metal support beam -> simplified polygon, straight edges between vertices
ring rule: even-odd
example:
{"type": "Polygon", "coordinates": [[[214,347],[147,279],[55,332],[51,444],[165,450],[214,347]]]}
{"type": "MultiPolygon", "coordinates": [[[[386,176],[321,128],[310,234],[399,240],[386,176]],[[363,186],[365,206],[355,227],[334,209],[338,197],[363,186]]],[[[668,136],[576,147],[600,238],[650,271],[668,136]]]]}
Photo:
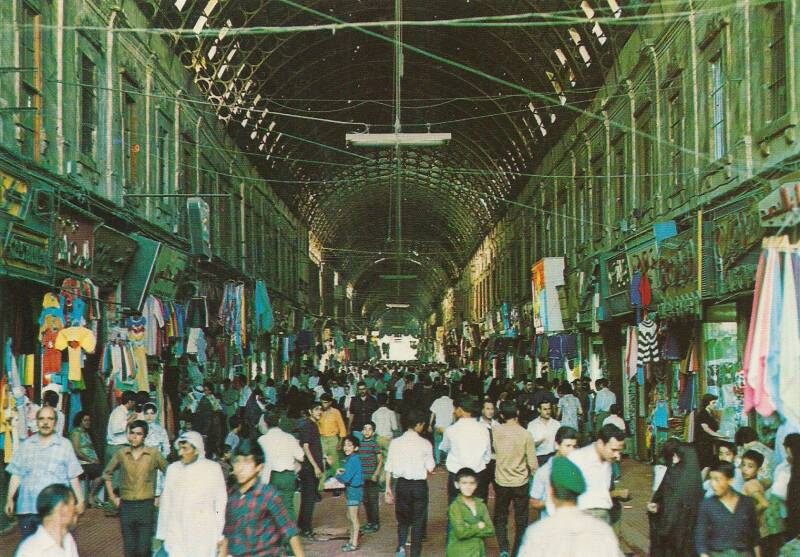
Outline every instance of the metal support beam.
{"type": "Polygon", "coordinates": [[[199,193],[197,194],[123,194],[123,198],[181,198],[200,197],[215,198],[219,197],[224,198],[229,198],[234,197],[232,193],[227,194],[207,193],[199,193]]]}

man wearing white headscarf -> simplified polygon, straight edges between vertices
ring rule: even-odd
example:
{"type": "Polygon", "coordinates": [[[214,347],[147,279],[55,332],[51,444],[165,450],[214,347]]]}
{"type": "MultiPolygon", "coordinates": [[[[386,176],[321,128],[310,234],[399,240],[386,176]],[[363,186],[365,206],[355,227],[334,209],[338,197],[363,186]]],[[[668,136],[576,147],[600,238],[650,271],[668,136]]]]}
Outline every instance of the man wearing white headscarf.
{"type": "Polygon", "coordinates": [[[171,464],[167,469],[160,505],[156,538],[163,541],[161,555],[172,557],[215,557],[218,553],[218,544],[222,541],[227,497],[225,480],[220,464],[205,458],[203,438],[197,431],[186,431],[175,442],[181,460],[171,464]]]}

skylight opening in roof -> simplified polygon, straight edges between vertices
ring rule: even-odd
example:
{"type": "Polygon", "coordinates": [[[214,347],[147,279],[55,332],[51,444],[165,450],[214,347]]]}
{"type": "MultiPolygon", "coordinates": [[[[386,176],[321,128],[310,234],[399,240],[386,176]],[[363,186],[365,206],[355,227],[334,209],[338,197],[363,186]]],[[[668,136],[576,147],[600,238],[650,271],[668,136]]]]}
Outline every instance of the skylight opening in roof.
{"type": "MultiPolygon", "coordinates": [[[[578,48],[580,54],[587,68],[588,67],[589,67],[591,63],[591,58],[589,53],[587,49],[584,45],[580,45],[578,48]]],[[[574,87],[574,82],[573,85],[574,87]]]]}
{"type": "Polygon", "coordinates": [[[523,117],[523,122],[531,138],[535,140],[535,135],[531,126],[529,122],[526,118],[523,117]]]}
{"type": "Polygon", "coordinates": [[[180,12],[184,8],[187,0],[175,0],[174,7],[180,12]]]}
{"type": "Polygon", "coordinates": [[[560,100],[562,106],[566,104],[566,97],[563,92],[563,89],[559,81],[553,73],[547,70],[546,74],[555,92],[558,96],[560,100]]]}
{"type": "Polygon", "coordinates": [[[218,38],[219,40],[223,40],[233,25],[231,20],[227,19],[225,24],[220,30],[218,34],[218,38]]]}
{"type": "Polygon", "coordinates": [[[218,3],[219,0],[208,0],[208,1],[203,11],[203,15],[207,17],[210,16],[211,13],[214,9],[218,3]]]}
{"type": "Polygon", "coordinates": [[[223,64],[220,68],[218,72],[216,77],[220,80],[223,76],[228,67],[227,64],[223,64]]]}
{"type": "Polygon", "coordinates": [[[567,59],[565,55],[561,49],[559,48],[558,48],[554,51],[562,66],[566,66],[567,64],[567,59]]]}
{"type": "Polygon", "coordinates": [[[195,24],[193,28],[193,32],[196,34],[200,34],[205,26],[208,20],[209,19],[205,16],[200,16],[195,24]]]}
{"type": "Polygon", "coordinates": [[[619,5],[616,0],[607,0],[607,2],[615,18],[620,18],[622,14],[622,11],[619,5]]]}
{"type": "Polygon", "coordinates": [[[587,0],[583,0],[581,4],[581,7],[583,11],[587,18],[587,19],[591,19],[594,17],[595,13],[594,9],[591,6],[587,0]]]}
{"type": "Polygon", "coordinates": [[[213,60],[217,52],[217,46],[216,41],[209,50],[208,53],[208,58],[209,60],[213,60]]]}
{"type": "Polygon", "coordinates": [[[597,37],[599,44],[603,45],[607,42],[607,37],[599,23],[595,23],[592,29],[593,34],[597,37]]]}

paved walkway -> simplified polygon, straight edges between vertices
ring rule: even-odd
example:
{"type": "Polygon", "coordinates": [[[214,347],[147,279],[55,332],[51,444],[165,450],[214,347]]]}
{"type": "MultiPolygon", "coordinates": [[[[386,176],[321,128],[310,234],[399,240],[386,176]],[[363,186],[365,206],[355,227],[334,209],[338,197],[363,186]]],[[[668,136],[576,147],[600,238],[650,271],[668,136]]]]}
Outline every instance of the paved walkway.
{"type": "MultiPolygon", "coordinates": [[[[625,550],[638,556],[645,556],[648,545],[648,530],[645,506],[650,494],[651,477],[650,466],[627,460],[623,464],[623,486],[630,488],[633,499],[624,505],[621,533],[625,550]]],[[[123,557],[118,519],[104,517],[102,511],[91,509],[81,518],[76,534],[79,551],[82,557],[123,557]]],[[[430,480],[431,498],[429,513],[428,541],[423,545],[423,556],[444,556],[444,534],[446,526],[446,475],[440,467],[430,480]]],[[[366,557],[394,557],[396,538],[396,526],[393,506],[386,505],[381,497],[381,512],[383,526],[379,533],[363,536],[361,543],[362,549],[354,554],[366,557]]],[[[316,507],[315,523],[321,529],[325,527],[344,533],[346,523],[343,497],[335,498],[326,495],[321,503],[316,507]]],[[[342,553],[339,548],[346,540],[334,539],[329,541],[304,544],[309,557],[337,557],[351,554],[342,553]]],[[[11,557],[18,542],[18,535],[14,533],[0,538],[0,557],[11,557]]],[[[493,537],[487,544],[489,557],[496,557],[498,553],[496,542],[493,537]]],[[[490,511],[493,507],[493,498],[490,493],[490,511]]],[[[513,517],[508,521],[513,525],[513,517]]]]}

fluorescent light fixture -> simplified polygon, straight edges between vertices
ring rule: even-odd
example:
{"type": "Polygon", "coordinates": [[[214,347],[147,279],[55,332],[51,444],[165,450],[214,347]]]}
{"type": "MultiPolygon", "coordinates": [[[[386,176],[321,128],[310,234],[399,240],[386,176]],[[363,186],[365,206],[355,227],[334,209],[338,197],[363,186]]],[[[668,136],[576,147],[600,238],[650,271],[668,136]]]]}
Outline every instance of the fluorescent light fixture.
{"type": "Polygon", "coordinates": [[[405,309],[410,307],[410,304],[406,303],[388,303],[387,302],[386,307],[390,309],[405,309]]]}
{"type": "Polygon", "coordinates": [[[345,138],[348,145],[352,145],[358,147],[390,147],[398,145],[402,146],[421,147],[432,147],[444,145],[451,140],[451,133],[348,133],[345,138]]]}

